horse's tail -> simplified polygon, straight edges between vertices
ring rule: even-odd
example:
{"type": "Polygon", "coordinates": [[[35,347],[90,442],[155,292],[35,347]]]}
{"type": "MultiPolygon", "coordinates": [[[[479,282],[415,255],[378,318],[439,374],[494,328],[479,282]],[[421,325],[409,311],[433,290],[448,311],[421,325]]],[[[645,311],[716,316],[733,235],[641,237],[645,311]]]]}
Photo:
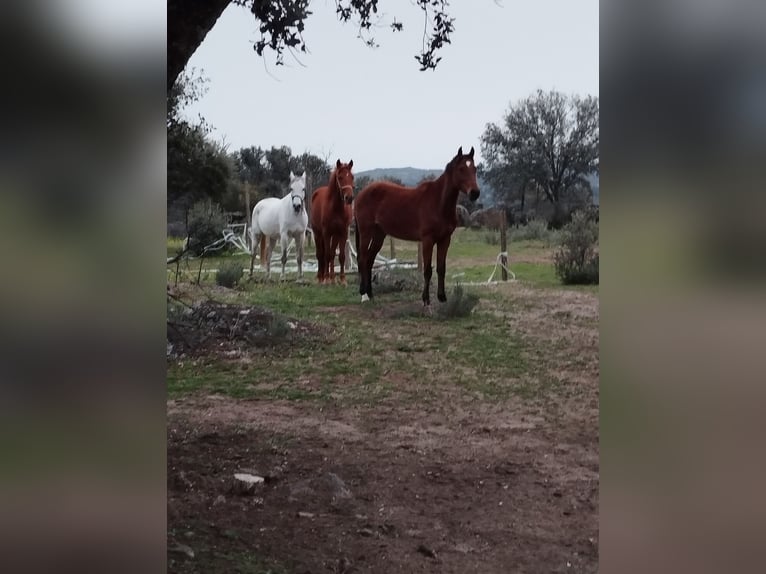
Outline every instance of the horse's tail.
{"type": "Polygon", "coordinates": [[[266,236],[265,234],[261,234],[260,241],[260,253],[261,265],[263,265],[265,261],[266,257],[266,236]]]}

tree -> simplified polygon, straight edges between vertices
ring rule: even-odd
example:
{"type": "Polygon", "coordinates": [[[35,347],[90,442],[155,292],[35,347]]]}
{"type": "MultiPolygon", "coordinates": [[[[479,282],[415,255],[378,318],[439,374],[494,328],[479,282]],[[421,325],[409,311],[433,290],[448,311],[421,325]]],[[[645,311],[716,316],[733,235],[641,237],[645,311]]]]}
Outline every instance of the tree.
{"type": "Polygon", "coordinates": [[[181,118],[180,113],[183,107],[196,100],[204,91],[205,79],[200,76],[186,75],[181,77],[168,95],[167,102],[167,193],[168,219],[178,221],[185,219],[185,214],[196,201],[205,198],[220,200],[228,190],[231,174],[231,164],[224,149],[219,145],[206,139],[209,129],[202,118],[198,124],[192,124],[181,118]]]}
{"type": "Polygon", "coordinates": [[[536,94],[511,107],[500,125],[488,124],[481,138],[481,147],[485,162],[481,167],[481,174],[495,190],[498,199],[510,203],[519,197],[523,203],[527,190],[542,193],[545,200],[553,206],[552,224],[557,227],[563,224],[568,217],[567,207],[578,207],[584,193],[593,196],[588,177],[599,171],[599,99],[591,96],[583,98],[576,96],[568,97],[556,91],[546,92],[538,90],[536,94]]]}
{"type": "MultiPolygon", "coordinates": [[[[303,36],[305,21],[311,13],[308,9],[310,0],[167,0],[168,29],[167,88],[169,92],[189,60],[228,5],[232,3],[249,11],[256,21],[261,37],[254,43],[254,49],[260,57],[267,48],[276,53],[278,65],[283,64],[284,50],[306,52],[307,48],[303,36]]],[[[445,45],[451,43],[451,35],[454,30],[454,20],[447,12],[448,0],[414,0],[424,14],[425,24],[422,49],[415,57],[422,70],[435,69],[441,59],[437,54],[445,45]]],[[[378,22],[378,0],[335,0],[336,12],[339,20],[344,23],[351,21],[358,26],[360,36],[368,46],[378,46],[370,31],[378,22]]],[[[402,31],[403,23],[394,19],[390,26],[392,31],[402,31]]]]}

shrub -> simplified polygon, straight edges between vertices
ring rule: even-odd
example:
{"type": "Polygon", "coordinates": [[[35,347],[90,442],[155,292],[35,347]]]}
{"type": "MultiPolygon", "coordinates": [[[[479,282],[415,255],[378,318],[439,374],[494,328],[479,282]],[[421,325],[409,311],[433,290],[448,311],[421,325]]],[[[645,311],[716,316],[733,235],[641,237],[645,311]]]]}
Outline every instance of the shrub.
{"type": "Polygon", "coordinates": [[[416,269],[407,269],[397,268],[385,269],[374,270],[372,280],[376,294],[382,294],[407,291],[417,291],[422,290],[422,277],[416,269]]]}
{"type": "Polygon", "coordinates": [[[217,284],[224,287],[231,288],[235,287],[243,275],[243,271],[242,264],[234,261],[223,264],[217,271],[215,279],[217,284]]]}
{"type": "Polygon", "coordinates": [[[500,241],[499,233],[495,231],[486,231],[483,236],[484,242],[490,245],[498,245],[500,241]]]}
{"type": "Polygon", "coordinates": [[[202,255],[205,247],[222,238],[222,233],[226,224],[226,220],[219,205],[214,203],[209,200],[203,200],[194,204],[190,210],[188,216],[187,236],[188,238],[187,248],[192,255],[198,256],[202,255]]]}
{"type": "Polygon", "coordinates": [[[441,319],[445,319],[462,317],[466,317],[470,315],[480,299],[475,293],[466,292],[461,284],[457,283],[452,290],[445,303],[439,306],[437,313],[441,319]]]}
{"type": "Polygon", "coordinates": [[[511,240],[548,240],[550,234],[547,222],[542,219],[536,218],[534,219],[530,219],[525,226],[519,226],[512,229],[510,235],[511,240]]]}
{"type": "Polygon", "coordinates": [[[572,221],[562,228],[561,233],[560,246],[554,255],[555,272],[564,284],[599,284],[598,224],[593,217],[583,211],[576,211],[572,217],[572,221]]]}

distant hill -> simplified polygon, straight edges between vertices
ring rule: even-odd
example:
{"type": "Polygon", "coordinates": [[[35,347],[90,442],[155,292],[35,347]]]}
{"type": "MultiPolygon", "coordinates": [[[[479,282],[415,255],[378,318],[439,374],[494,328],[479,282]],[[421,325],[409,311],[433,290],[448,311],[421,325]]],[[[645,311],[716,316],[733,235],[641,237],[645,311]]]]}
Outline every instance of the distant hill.
{"type": "MultiPolygon", "coordinates": [[[[432,169],[428,169],[409,167],[402,168],[378,168],[354,173],[356,177],[366,176],[373,180],[378,180],[392,178],[396,178],[402,181],[405,186],[415,186],[426,176],[434,180],[443,173],[444,168],[432,169]]],[[[482,193],[482,199],[480,200],[486,207],[494,204],[492,191],[488,184],[480,178],[477,178],[477,182],[482,193]]]]}

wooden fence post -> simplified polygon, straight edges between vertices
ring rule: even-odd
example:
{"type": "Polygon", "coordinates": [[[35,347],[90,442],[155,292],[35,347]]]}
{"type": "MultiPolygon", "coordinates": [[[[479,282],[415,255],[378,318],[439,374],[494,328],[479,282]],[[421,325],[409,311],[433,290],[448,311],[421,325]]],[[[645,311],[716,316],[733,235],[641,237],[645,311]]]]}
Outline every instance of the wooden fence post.
{"type": "Polygon", "coordinates": [[[500,229],[500,244],[501,252],[500,261],[502,266],[501,271],[502,280],[507,282],[508,278],[507,265],[508,265],[507,250],[507,219],[505,210],[501,210],[500,229]]]}
{"type": "Polygon", "coordinates": [[[390,259],[395,259],[396,255],[395,249],[394,238],[391,236],[389,236],[390,242],[390,259]]]}

